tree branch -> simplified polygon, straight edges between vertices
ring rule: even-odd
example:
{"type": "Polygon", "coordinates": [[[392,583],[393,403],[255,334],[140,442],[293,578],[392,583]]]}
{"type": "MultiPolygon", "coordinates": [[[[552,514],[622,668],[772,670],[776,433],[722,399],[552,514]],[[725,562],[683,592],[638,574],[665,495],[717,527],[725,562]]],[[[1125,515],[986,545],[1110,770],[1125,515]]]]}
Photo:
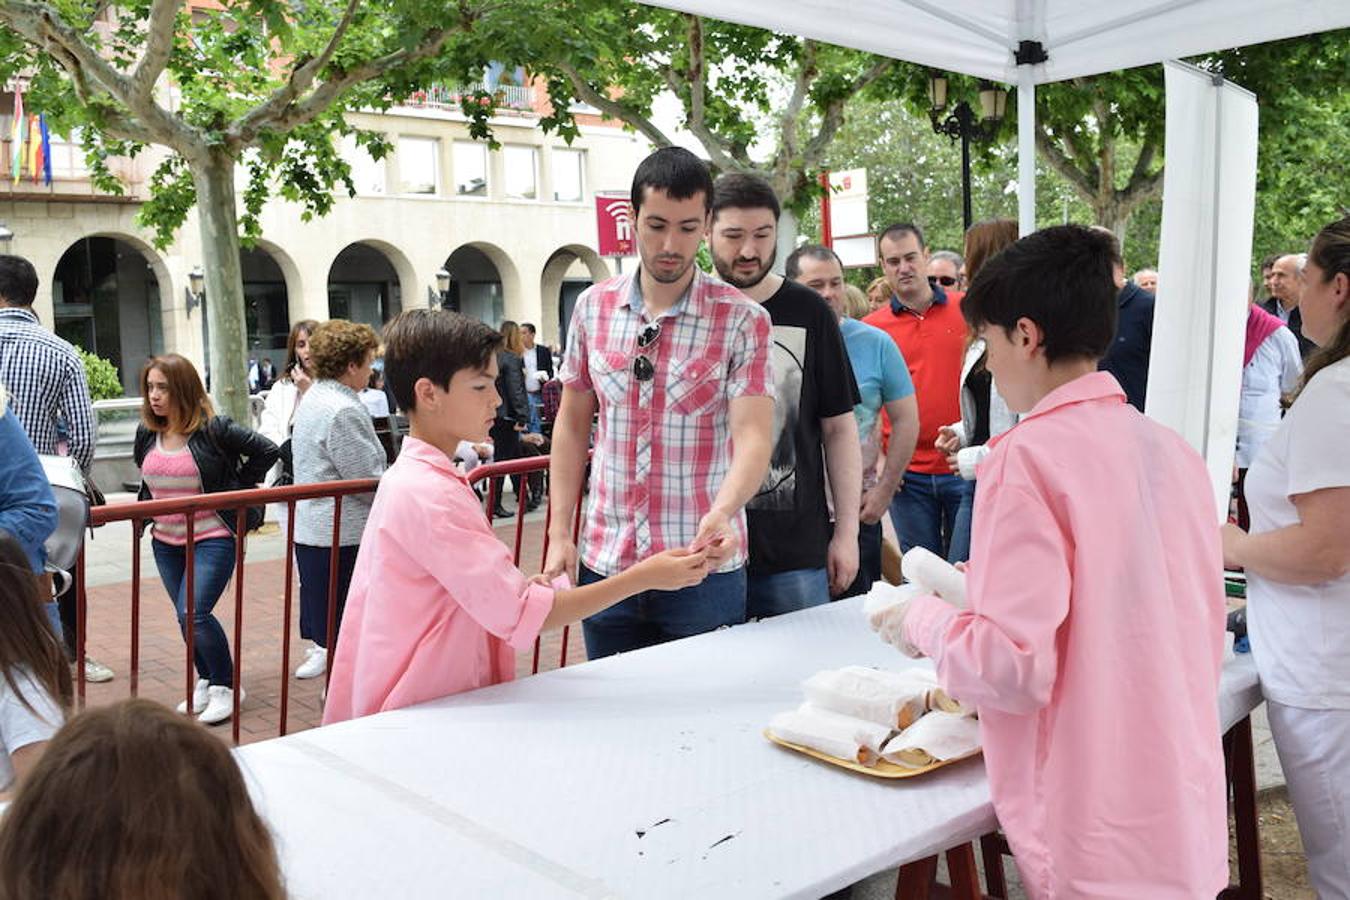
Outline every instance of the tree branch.
{"type": "Polygon", "coordinates": [[[133,89],[130,79],[115,69],[86,42],[83,35],[65,22],[57,11],[46,3],[8,0],[0,7],[0,20],[30,44],[52,52],[57,49],[63,52],[53,54],[74,80],[78,76],[96,82],[111,100],[127,108],[140,121],[122,120],[135,126],[135,134],[127,139],[160,143],[180,152],[200,139],[192,129],[155,103],[151,95],[143,96],[133,89]]]}
{"type": "Polygon", "coordinates": [[[689,99],[685,125],[705,148],[714,167],[722,171],[743,171],[746,167],[735,157],[732,144],[708,127],[706,115],[707,64],[702,18],[696,15],[685,14],[687,45],[690,58],[689,67],[683,72],[677,72],[671,65],[661,65],[659,69],[671,91],[679,97],[687,87],[689,99]]]}
{"type": "Polygon", "coordinates": [[[1038,122],[1035,135],[1035,141],[1038,152],[1054,170],[1067,180],[1089,203],[1095,203],[1097,192],[1097,186],[1092,178],[1077,166],[1073,162],[1046,130],[1044,126],[1038,122]]]}
{"type": "Polygon", "coordinates": [[[811,167],[818,165],[838,129],[843,124],[845,111],[848,101],[876,81],[894,65],[895,60],[888,58],[878,58],[876,62],[857,78],[834,100],[827,104],[823,111],[821,123],[816,133],[808,142],[802,156],[804,165],[811,167]]]}
{"type": "Polygon", "coordinates": [[[556,64],[556,68],[568,79],[579,100],[601,111],[605,116],[628,124],[640,132],[657,147],[673,146],[673,141],[648,118],[630,106],[607,96],[594,88],[571,63],[562,62],[556,64]]]}
{"type": "Polygon", "coordinates": [[[342,16],[324,48],[319,54],[293,69],[286,83],[271,94],[266,100],[243,117],[231,131],[226,140],[245,147],[268,122],[280,116],[288,106],[311,87],[316,77],[331,60],[355,17],[360,0],[348,0],[342,16]]]}
{"type": "Polygon", "coordinates": [[[147,21],[145,49],[141,59],[131,76],[131,88],[143,96],[152,98],[155,84],[167,65],[172,52],[176,29],[177,16],[183,0],[154,0],[147,21]]]}

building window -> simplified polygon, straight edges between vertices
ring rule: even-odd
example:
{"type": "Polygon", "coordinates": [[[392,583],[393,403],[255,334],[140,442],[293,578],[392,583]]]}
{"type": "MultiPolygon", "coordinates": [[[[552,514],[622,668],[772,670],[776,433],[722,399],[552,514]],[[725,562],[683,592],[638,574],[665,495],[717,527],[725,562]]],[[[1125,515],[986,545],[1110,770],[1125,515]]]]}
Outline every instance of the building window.
{"type": "Polygon", "coordinates": [[[553,200],[564,202],[580,202],[583,198],[584,184],[583,180],[584,152],[579,150],[556,148],[552,151],[552,178],[553,200]]]}
{"type": "Polygon", "coordinates": [[[505,190],[506,197],[521,199],[535,199],[537,195],[537,182],[536,149],[532,147],[518,146],[506,146],[503,151],[505,190]]]}
{"type": "Polygon", "coordinates": [[[438,179],[438,141],[434,139],[415,137],[400,137],[398,143],[400,179],[401,183],[400,194],[433,195],[437,193],[438,179]]]}
{"type": "Polygon", "coordinates": [[[351,178],[358,195],[374,195],[381,196],[385,194],[387,182],[386,163],[384,159],[376,160],[372,158],[366,149],[357,145],[354,136],[348,135],[342,140],[342,155],[351,167],[351,178]]]}
{"type": "Polygon", "coordinates": [[[487,183],[488,177],[486,147],[482,143],[468,142],[456,142],[453,146],[453,159],[456,193],[461,196],[472,196],[485,197],[487,193],[487,183]]]}

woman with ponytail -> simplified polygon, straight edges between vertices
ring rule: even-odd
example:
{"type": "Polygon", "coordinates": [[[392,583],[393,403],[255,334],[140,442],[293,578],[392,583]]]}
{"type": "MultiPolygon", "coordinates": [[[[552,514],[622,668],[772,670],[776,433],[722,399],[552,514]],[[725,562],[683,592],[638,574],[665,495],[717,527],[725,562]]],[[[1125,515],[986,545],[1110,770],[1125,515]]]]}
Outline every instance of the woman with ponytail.
{"type": "Polygon", "coordinates": [[[1223,530],[1225,562],[1245,568],[1248,580],[1248,629],[1268,708],[1270,724],[1306,852],[1312,885],[1320,897],[1350,897],[1350,539],[1350,453],[1345,445],[1350,434],[1350,216],[1325,227],[1312,242],[1305,271],[1305,289],[1301,303],[1304,335],[1320,348],[1307,360],[1302,386],[1291,408],[1248,471],[1245,488],[1252,522],[1249,533],[1229,524],[1223,530]]]}

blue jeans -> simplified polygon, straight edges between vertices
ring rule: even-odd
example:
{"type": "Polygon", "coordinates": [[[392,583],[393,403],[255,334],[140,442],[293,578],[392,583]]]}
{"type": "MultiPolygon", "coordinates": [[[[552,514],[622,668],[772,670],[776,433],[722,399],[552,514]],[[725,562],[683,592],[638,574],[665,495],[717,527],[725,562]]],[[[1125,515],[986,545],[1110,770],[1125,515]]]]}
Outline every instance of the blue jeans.
{"type": "MultiPolygon", "coordinates": [[[[675,591],[649,591],[634,595],[583,620],[583,631],[588,658],[592,660],[714,630],[722,626],[740,624],[746,620],[746,575],[743,567],[730,572],[709,574],[701,584],[675,591]]],[[[600,582],[604,577],[582,565],[579,569],[578,585],[600,582]]]]}
{"type": "Polygon", "coordinates": [[[916,545],[924,547],[940,557],[952,561],[965,560],[969,547],[969,523],[962,529],[958,529],[958,514],[961,506],[973,493],[974,485],[955,474],[930,474],[905,471],[902,486],[892,499],[890,509],[892,519],[903,553],[916,545]],[[961,556],[953,555],[960,550],[961,556]]]}
{"type": "Polygon", "coordinates": [[[527,393],[529,412],[529,421],[527,425],[527,432],[532,433],[541,433],[542,426],[541,419],[542,400],[539,392],[527,393]]]}
{"type": "Polygon", "coordinates": [[[963,495],[956,515],[947,558],[949,562],[968,561],[970,554],[970,546],[976,483],[975,481],[967,481],[968,489],[963,495]]]}
{"type": "Polygon", "coordinates": [[[750,576],[747,581],[747,618],[766,618],[827,603],[830,599],[828,575],[826,567],[792,570],[770,574],[750,576]]]}
{"type": "MultiPolygon", "coordinates": [[[[212,612],[233,573],[235,558],[234,538],[221,537],[203,540],[194,544],[194,616],[193,620],[194,660],[198,675],[214,686],[233,687],[233,664],[225,631],[212,612]]],[[[169,544],[153,539],[152,549],[161,580],[174,603],[180,627],[186,635],[186,547],[169,544]]]]}

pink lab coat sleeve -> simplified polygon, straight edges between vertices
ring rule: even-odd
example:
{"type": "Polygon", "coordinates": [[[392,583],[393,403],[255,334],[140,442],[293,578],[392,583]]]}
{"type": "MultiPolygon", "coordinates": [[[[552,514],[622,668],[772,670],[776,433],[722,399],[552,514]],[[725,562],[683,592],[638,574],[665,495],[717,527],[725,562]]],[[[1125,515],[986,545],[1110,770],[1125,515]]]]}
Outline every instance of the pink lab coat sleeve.
{"type": "Polygon", "coordinates": [[[505,544],[491,532],[475,502],[466,503],[455,491],[449,504],[418,505],[422,515],[409,517],[403,539],[407,548],[423,548],[417,555],[429,574],[478,625],[516,650],[528,649],[538,635],[553,604],[554,592],[552,587],[529,582],[515,565],[505,544]]]}
{"type": "Polygon", "coordinates": [[[960,611],[933,595],[914,599],[905,626],[908,640],[934,659],[942,684],[965,703],[1015,714],[1029,714],[1048,705],[1057,676],[1060,628],[1068,614],[1070,590],[1070,543],[1052,513],[1039,498],[1019,487],[1000,487],[995,483],[980,496],[980,525],[971,557],[981,561],[967,571],[972,608],[960,611]]]}

